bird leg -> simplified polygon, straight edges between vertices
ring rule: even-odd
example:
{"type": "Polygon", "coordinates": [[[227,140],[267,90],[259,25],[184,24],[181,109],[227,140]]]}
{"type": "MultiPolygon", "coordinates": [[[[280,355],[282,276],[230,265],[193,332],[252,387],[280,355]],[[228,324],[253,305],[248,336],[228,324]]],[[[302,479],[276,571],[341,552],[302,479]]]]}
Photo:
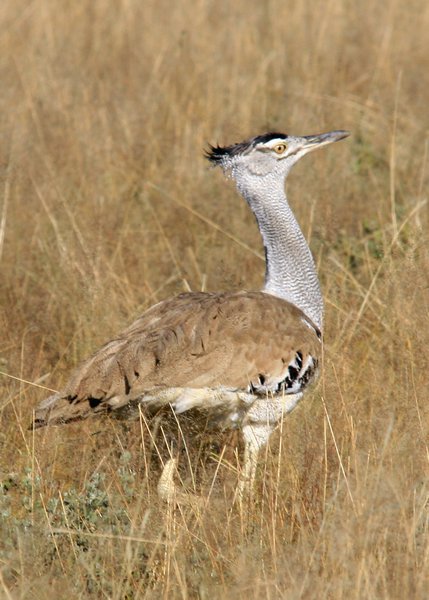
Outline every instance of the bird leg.
{"type": "Polygon", "coordinates": [[[251,499],[253,495],[257,464],[260,450],[265,446],[274,427],[269,423],[249,423],[243,427],[242,431],[245,443],[244,456],[244,465],[240,477],[238,487],[238,497],[241,503],[246,497],[251,499]]]}
{"type": "Polygon", "coordinates": [[[173,478],[178,474],[178,458],[170,458],[165,463],[157,485],[157,492],[160,499],[168,504],[170,507],[183,505],[196,509],[202,506],[204,499],[201,497],[191,492],[185,492],[180,489],[180,485],[177,485],[173,478]]]}
{"type": "Polygon", "coordinates": [[[164,465],[163,470],[160,477],[158,482],[157,489],[158,495],[161,499],[169,504],[173,503],[177,497],[177,486],[174,480],[174,476],[177,472],[177,458],[170,458],[164,465]]]}
{"type": "MultiPolygon", "coordinates": [[[[242,431],[245,443],[243,467],[239,480],[236,495],[241,503],[246,499],[251,499],[253,496],[257,465],[260,450],[265,446],[273,429],[273,425],[266,423],[251,423],[244,426],[242,431]]],[[[175,475],[178,473],[178,462],[177,458],[169,458],[164,465],[162,472],[157,485],[158,496],[164,501],[169,504],[179,503],[180,504],[193,504],[203,500],[192,494],[184,494],[174,480],[175,475]]]]}
{"type": "Polygon", "coordinates": [[[246,495],[251,498],[253,491],[259,452],[266,444],[272,432],[278,423],[282,421],[286,414],[290,413],[295,407],[302,396],[302,391],[295,394],[282,395],[284,397],[268,397],[255,401],[247,415],[248,422],[243,426],[242,431],[245,443],[244,458],[244,464],[238,487],[238,494],[241,499],[246,495]]]}

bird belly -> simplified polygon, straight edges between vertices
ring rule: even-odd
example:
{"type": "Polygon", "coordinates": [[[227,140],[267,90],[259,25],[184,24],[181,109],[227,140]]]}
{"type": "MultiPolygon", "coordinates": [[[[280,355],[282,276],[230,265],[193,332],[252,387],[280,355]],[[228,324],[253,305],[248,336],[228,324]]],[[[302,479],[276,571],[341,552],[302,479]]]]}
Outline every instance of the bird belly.
{"type": "Polygon", "coordinates": [[[144,407],[156,409],[169,405],[177,416],[192,410],[207,414],[212,422],[228,428],[234,428],[239,427],[248,411],[256,399],[254,395],[245,391],[224,387],[214,388],[172,388],[152,390],[140,398],[139,403],[144,407]]]}
{"type": "Polygon", "coordinates": [[[223,428],[239,428],[245,423],[264,423],[274,425],[294,409],[303,395],[302,392],[285,394],[284,392],[276,395],[268,392],[262,396],[243,390],[232,389],[224,387],[218,388],[173,388],[154,390],[144,395],[139,401],[140,405],[155,409],[169,405],[177,416],[192,410],[208,414],[210,422],[223,428]]]}

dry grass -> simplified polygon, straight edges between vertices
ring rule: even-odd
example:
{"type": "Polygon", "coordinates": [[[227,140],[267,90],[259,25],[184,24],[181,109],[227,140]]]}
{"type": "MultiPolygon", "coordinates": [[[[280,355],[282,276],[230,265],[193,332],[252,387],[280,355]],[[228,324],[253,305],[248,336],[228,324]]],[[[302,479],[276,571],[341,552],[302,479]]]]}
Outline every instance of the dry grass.
{"type": "Polygon", "coordinates": [[[238,598],[421,599],[429,597],[428,421],[429,211],[427,203],[429,8],[424,0],[373,2],[282,0],[143,2],[13,0],[0,7],[1,124],[0,279],[0,424],[0,596],[7,598],[238,598]],[[28,382],[59,388],[73,365],[156,300],[185,289],[258,288],[262,280],[261,246],[251,214],[218,172],[209,171],[201,155],[205,142],[231,142],[272,128],[306,134],[337,128],[351,129],[354,137],[302,161],[289,180],[290,198],[317,257],[326,301],[325,363],[321,382],[273,438],[260,474],[257,502],[245,518],[231,502],[238,461],[230,439],[215,440],[201,459],[194,448],[184,457],[183,478],[199,477],[206,502],[169,511],[156,499],[155,482],[159,462],[144,423],[93,422],[33,433],[27,430],[33,407],[46,393],[28,382]]]}

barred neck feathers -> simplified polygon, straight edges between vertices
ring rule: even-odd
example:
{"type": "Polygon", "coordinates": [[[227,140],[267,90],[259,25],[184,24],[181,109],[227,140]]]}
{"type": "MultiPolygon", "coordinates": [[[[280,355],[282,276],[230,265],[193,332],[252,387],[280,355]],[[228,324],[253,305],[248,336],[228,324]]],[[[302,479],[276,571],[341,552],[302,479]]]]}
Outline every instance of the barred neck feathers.
{"type": "Polygon", "coordinates": [[[266,255],[266,269],[264,291],[289,301],[303,311],[319,329],[322,329],[323,315],[323,301],[315,265],[309,248],[296,219],[288,203],[284,189],[284,178],[279,179],[275,173],[270,173],[262,177],[241,173],[236,179],[238,189],[248,203],[256,218],[263,241],[266,255]]]}

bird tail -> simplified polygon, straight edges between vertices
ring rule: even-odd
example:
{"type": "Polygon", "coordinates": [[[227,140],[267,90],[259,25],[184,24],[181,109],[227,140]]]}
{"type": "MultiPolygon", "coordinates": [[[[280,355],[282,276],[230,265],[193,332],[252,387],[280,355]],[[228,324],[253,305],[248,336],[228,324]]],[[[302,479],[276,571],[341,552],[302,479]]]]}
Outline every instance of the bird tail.
{"type": "Polygon", "coordinates": [[[30,429],[36,429],[47,425],[53,423],[53,419],[55,411],[55,407],[57,403],[61,401],[61,393],[55,393],[50,396],[42,401],[36,408],[34,412],[33,419],[30,429]]]}
{"type": "Polygon", "coordinates": [[[83,419],[86,415],[82,414],[87,411],[82,410],[88,403],[80,403],[75,407],[71,406],[69,399],[62,393],[58,392],[53,394],[45,399],[36,407],[32,424],[30,425],[30,429],[35,429],[50,425],[59,425],[68,422],[83,419]]]}

